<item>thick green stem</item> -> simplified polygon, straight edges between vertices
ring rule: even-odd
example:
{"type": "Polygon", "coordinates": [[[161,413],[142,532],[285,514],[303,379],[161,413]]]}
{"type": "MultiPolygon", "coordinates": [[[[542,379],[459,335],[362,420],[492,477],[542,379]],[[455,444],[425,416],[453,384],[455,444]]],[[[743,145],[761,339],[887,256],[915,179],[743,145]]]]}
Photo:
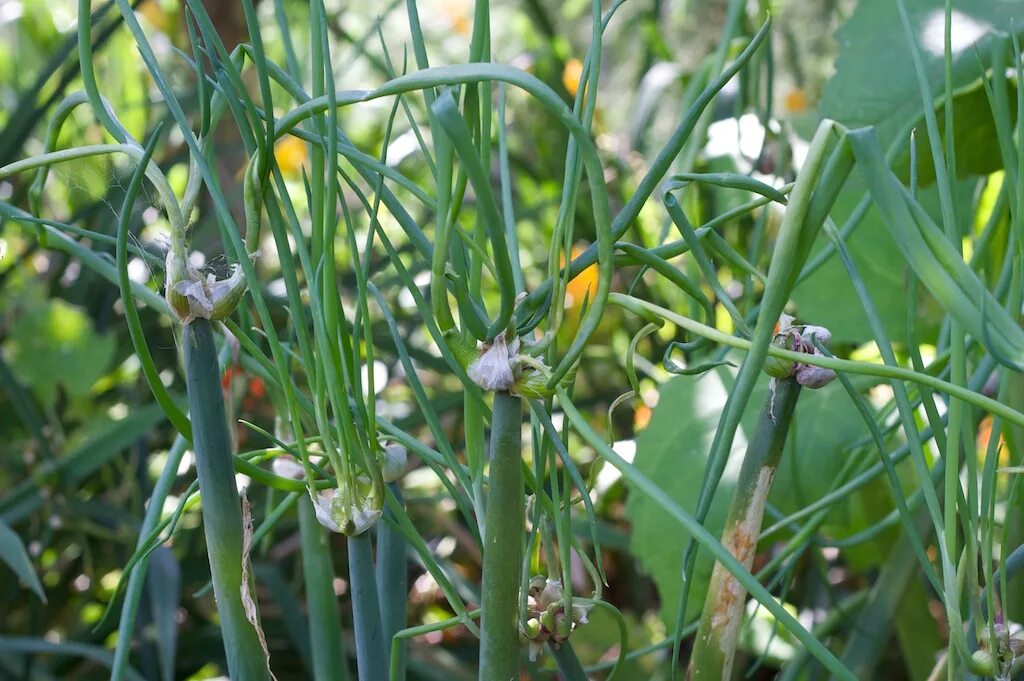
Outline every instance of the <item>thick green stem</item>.
{"type": "Polygon", "coordinates": [[[384,639],[380,609],[379,609],[371,540],[368,532],[359,535],[348,537],[349,572],[356,645],[358,677],[359,681],[378,681],[388,678],[388,658],[384,639]]]}
{"type": "MultiPolygon", "coordinates": [[[[776,381],[761,411],[756,428],[745,455],[722,538],[722,544],[748,571],[752,566],[770,486],[779,462],[801,386],[793,379],[776,381]]],[[[710,582],[690,663],[689,678],[719,681],[731,678],[733,661],[744,615],[746,592],[734,576],[720,564],[716,562],[710,582]]]]}
{"type": "Polygon", "coordinates": [[[299,520],[302,549],[302,562],[309,623],[310,641],[313,665],[313,678],[317,681],[346,681],[349,677],[346,657],[342,645],[342,630],[333,583],[335,575],[330,552],[330,536],[317,519],[312,502],[306,494],[299,501],[299,520]]]}
{"type": "Polygon", "coordinates": [[[495,393],[492,420],[488,497],[486,504],[483,571],[480,661],[480,680],[485,681],[519,681],[519,596],[524,524],[524,505],[521,444],[522,400],[502,391],[495,393]]]}
{"type": "Polygon", "coordinates": [[[230,678],[240,681],[270,678],[267,660],[256,629],[247,619],[242,600],[242,560],[243,524],[232,459],[231,443],[221,385],[217,354],[210,321],[198,319],[184,327],[183,338],[185,371],[198,479],[201,493],[203,522],[214,588],[230,678]]]}
{"type": "MultiPolygon", "coordinates": [[[[396,517],[393,508],[385,507],[385,519],[377,523],[377,584],[382,623],[386,641],[392,641],[397,633],[406,627],[408,586],[407,567],[407,544],[397,524],[393,525],[386,520],[396,517]]],[[[400,641],[396,652],[392,653],[392,666],[391,673],[402,679],[406,678],[405,667],[405,642],[400,641]]],[[[399,482],[393,482],[388,485],[400,504],[403,501],[399,482]]]]}

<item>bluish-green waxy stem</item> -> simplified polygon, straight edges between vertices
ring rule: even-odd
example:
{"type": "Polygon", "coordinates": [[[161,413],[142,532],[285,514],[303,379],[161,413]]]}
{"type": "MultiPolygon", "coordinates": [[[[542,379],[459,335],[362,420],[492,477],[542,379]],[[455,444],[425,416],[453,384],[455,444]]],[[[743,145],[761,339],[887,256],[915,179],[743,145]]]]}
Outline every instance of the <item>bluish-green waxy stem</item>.
{"type": "Polygon", "coordinates": [[[313,666],[313,678],[317,681],[347,681],[349,677],[346,656],[342,646],[342,631],[333,581],[335,576],[330,551],[330,535],[317,519],[312,501],[304,494],[298,504],[299,521],[302,546],[302,564],[306,595],[313,666]]]}
{"type": "MultiPolygon", "coordinates": [[[[386,521],[388,517],[396,517],[392,508],[385,508],[385,518],[377,523],[377,584],[382,622],[386,644],[390,647],[394,635],[406,627],[408,590],[407,563],[407,544],[399,528],[386,521]]],[[[393,658],[393,663],[397,668],[390,672],[403,680],[406,676],[405,669],[405,645],[402,641],[398,647],[398,652],[393,658]]],[[[400,482],[392,482],[388,485],[400,504],[402,497],[400,482]]]]}
{"type": "Polygon", "coordinates": [[[524,524],[524,505],[521,442],[522,400],[505,391],[495,392],[492,419],[488,496],[486,504],[483,566],[480,665],[479,678],[483,681],[516,681],[520,678],[519,659],[519,596],[524,524]]]}
{"type": "Polygon", "coordinates": [[[358,677],[359,681],[380,681],[388,678],[388,658],[385,644],[378,599],[370,534],[366,532],[359,535],[348,537],[349,571],[356,645],[358,677]]]}
{"type": "MultiPolygon", "coordinates": [[[[801,387],[794,378],[776,380],[762,409],[752,438],[745,454],[722,537],[722,544],[748,571],[753,563],[770,486],[780,459],[801,387]]],[[[732,678],[732,668],[745,610],[746,591],[734,576],[720,564],[716,562],[709,586],[690,662],[688,678],[692,680],[720,681],[732,678]]]]}
{"type": "Polygon", "coordinates": [[[197,473],[202,503],[202,516],[213,583],[230,678],[236,681],[265,680],[270,678],[267,660],[256,630],[246,617],[241,596],[243,525],[240,502],[236,486],[231,447],[216,350],[210,320],[198,319],[184,326],[183,335],[184,361],[197,473]]]}

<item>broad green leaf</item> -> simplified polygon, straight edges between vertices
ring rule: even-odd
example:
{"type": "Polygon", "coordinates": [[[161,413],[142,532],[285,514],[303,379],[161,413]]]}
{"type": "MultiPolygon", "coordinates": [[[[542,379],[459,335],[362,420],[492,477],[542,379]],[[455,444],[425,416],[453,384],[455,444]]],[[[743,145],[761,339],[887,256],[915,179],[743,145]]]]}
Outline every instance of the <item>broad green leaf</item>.
{"type": "Polygon", "coordinates": [[[15,574],[21,583],[34,592],[45,603],[46,598],[41,584],[36,574],[21,538],[4,522],[0,520],[0,558],[15,574]]]}
{"type": "MultiPolygon", "coordinates": [[[[956,93],[953,101],[954,121],[953,133],[958,177],[986,175],[1003,168],[1003,158],[996,142],[997,136],[995,120],[983,84],[979,81],[956,93]]],[[[928,133],[923,123],[917,127],[917,174],[919,186],[925,187],[934,183],[935,173],[928,133]]],[[[894,171],[901,181],[908,182],[910,174],[910,155],[908,146],[894,164],[894,171]]],[[[1010,114],[1012,123],[1016,116],[1016,91],[1013,83],[1008,81],[1006,87],[1006,96],[1011,105],[1010,114]]],[[[945,149],[945,106],[941,106],[935,111],[942,141],[945,149]]],[[[970,195],[965,203],[959,205],[970,205],[970,195]]]]}
{"type": "Polygon", "coordinates": [[[914,679],[927,679],[934,666],[934,661],[942,647],[942,640],[934,617],[930,611],[930,601],[923,580],[911,579],[908,583],[908,587],[896,612],[895,625],[897,637],[909,678],[914,679]]]}
{"type": "MultiPolygon", "coordinates": [[[[655,481],[686,510],[696,507],[710,445],[736,369],[723,367],[697,378],[682,376],[671,379],[661,386],[657,407],[647,428],[638,436],[635,466],[655,481]]],[[[844,447],[868,432],[838,382],[820,390],[804,390],[799,400],[795,421],[769,500],[783,512],[791,512],[826,493],[833,485],[845,460],[844,447]]],[[[659,506],[635,490],[630,496],[626,512],[633,525],[631,546],[646,570],[653,576],[660,593],[663,620],[672,624],[679,595],[682,551],[689,537],[681,527],[667,521],[659,506]]],[[[767,393],[767,376],[753,392],[705,526],[714,534],[720,535],[747,440],[767,393]]],[[[712,566],[711,558],[701,551],[694,574],[688,608],[688,620],[700,612],[712,566]]],[[[858,495],[833,509],[831,526],[844,529],[842,534],[853,533],[863,526],[860,508],[849,505],[858,495]]]]}
{"type": "Polygon", "coordinates": [[[27,309],[13,328],[4,347],[10,367],[21,381],[29,386],[46,406],[51,406],[56,399],[58,387],[63,387],[71,398],[86,394],[95,382],[106,373],[113,359],[116,341],[112,335],[100,335],[95,332],[92,321],[83,309],[59,299],[53,299],[27,309]]]}
{"type": "MultiPolygon", "coordinates": [[[[917,116],[921,108],[920,92],[908,44],[896,3],[891,0],[861,0],[852,15],[835,33],[841,51],[835,63],[835,74],[825,86],[820,109],[822,114],[850,127],[873,125],[879,126],[882,139],[887,140],[901,127],[917,116]]],[[[1002,0],[998,1],[954,2],[952,14],[953,88],[960,88],[977,80],[989,58],[988,44],[1000,32],[1005,32],[1013,20],[1024,16],[1024,0],[1002,0]]],[[[906,8],[924,59],[924,65],[932,92],[942,91],[944,75],[945,0],[906,0],[906,8]]]]}

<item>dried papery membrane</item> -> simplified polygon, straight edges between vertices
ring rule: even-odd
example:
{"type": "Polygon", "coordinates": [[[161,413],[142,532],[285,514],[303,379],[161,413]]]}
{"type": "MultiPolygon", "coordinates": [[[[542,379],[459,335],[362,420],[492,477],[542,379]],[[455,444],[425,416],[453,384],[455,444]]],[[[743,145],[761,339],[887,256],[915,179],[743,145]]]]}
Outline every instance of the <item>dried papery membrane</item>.
{"type": "Polygon", "coordinates": [[[374,509],[366,507],[359,507],[355,505],[350,505],[342,509],[348,512],[344,525],[342,526],[343,532],[347,536],[357,536],[369,529],[381,518],[383,512],[379,509],[374,509]]]}
{"type": "Polygon", "coordinates": [[[485,344],[479,356],[467,369],[468,375],[477,385],[486,390],[493,391],[509,391],[515,383],[516,375],[512,359],[516,356],[519,346],[519,339],[515,338],[510,344],[506,341],[505,334],[498,334],[489,345],[485,344]]]}
{"type": "Polygon", "coordinates": [[[213,311],[213,305],[201,281],[191,280],[183,280],[175,283],[172,288],[174,292],[181,296],[186,302],[187,313],[182,320],[186,323],[194,319],[201,318],[210,319],[213,311]]]}
{"type": "Polygon", "coordinates": [[[572,617],[575,624],[585,624],[589,622],[589,613],[593,607],[591,604],[586,604],[576,603],[574,599],[572,606],[572,617]]]}
{"type": "Polygon", "coordinates": [[[311,497],[318,522],[327,529],[336,533],[341,533],[341,529],[333,517],[331,510],[335,496],[339,490],[336,489],[330,489],[316,493],[311,497]]]}
{"type": "Polygon", "coordinates": [[[826,346],[830,343],[831,337],[831,331],[822,326],[804,325],[801,335],[801,339],[802,345],[808,350],[815,347],[814,343],[815,339],[821,344],[826,346]]]}
{"type": "Polygon", "coordinates": [[[562,598],[562,585],[560,580],[555,580],[549,579],[540,593],[537,598],[537,603],[542,609],[546,609],[553,603],[559,602],[562,598]]]}
{"type": "Polygon", "coordinates": [[[802,386],[814,389],[823,387],[836,378],[836,373],[831,369],[805,364],[799,364],[794,374],[797,381],[802,386]]]}
{"type": "Polygon", "coordinates": [[[250,558],[254,533],[251,508],[247,498],[243,493],[241,500],[242,504],[243,527],[242,572],[240,594],[246,618],[257,634],[267,666],[267,671],[273,681],[277,680],[270,668],[270,655],[265,635],[260,623],[256,602],[251,590],[250,565],[250,558]]]}
{"type": "Polygon", "coordinates": [[[240,265],[234,264],[228,277],[220,280],[212,273],[204,276],[187,262],[180,254],[169,251],[166,262],[166,298],[184,324],[199,318],[217,321],[225,318],[233,312],[248,288],[240,265]]]}
{"type": "MultiPolygon", "coordinates": [[[[836,378],[836,373],[831,369],[802,363],[797,366],[795,374],[797,382],[806,387],[814,389],[823,387],[836,378]]],[[[819,326],[805,325],[801,334],[801,343],[803,352],[815,356],[824,356],[815,344],[827,345],[831,339],[831,333],[827,328],[819,326]]]]}

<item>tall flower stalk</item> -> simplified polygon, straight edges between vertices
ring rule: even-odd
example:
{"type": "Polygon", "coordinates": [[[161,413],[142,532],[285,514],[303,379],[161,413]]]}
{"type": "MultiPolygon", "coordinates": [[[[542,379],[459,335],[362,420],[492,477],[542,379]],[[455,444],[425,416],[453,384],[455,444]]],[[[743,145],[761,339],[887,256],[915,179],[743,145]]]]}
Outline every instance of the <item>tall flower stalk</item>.
{"type": "Polygon", "coordinates": [[[521,398],[502,390],[495,392],[490,441],[490,458],[484,542],[480,661],[480,678],[496,681],[514,681],[519,678],[519,597],[525,508],[524,508],[521,435],[523,406],[521,398]]]}
{"type": "MultiPolygon", "coordinates": [[[[774,389],[763,405],[742,465],[725,525],[721,543],[746,570],[750,570],[755,556],[763,515],[771,485],[781,457],[801,387],[794,377],[775,381],[774,389]]],[[[719,681],[732,678],[732,667],[746,608],[746,591],[734,575],[723,567],[721,563],[716,563],[711,576],[689,667],[689,678],[695,680],[710,680],[719,681]]]]}
{"type": "Polygon", "coordinates": [[[212,327],[209,319],[196,319],[184,326],[182,340],[197,472],[202,502],[203,524],[230,678],[245,681],[270,678],[268,663],[257,629],[249,620],[243,600],[243,521],[232,459],[231,438],[229,434],[212,327]]]}

